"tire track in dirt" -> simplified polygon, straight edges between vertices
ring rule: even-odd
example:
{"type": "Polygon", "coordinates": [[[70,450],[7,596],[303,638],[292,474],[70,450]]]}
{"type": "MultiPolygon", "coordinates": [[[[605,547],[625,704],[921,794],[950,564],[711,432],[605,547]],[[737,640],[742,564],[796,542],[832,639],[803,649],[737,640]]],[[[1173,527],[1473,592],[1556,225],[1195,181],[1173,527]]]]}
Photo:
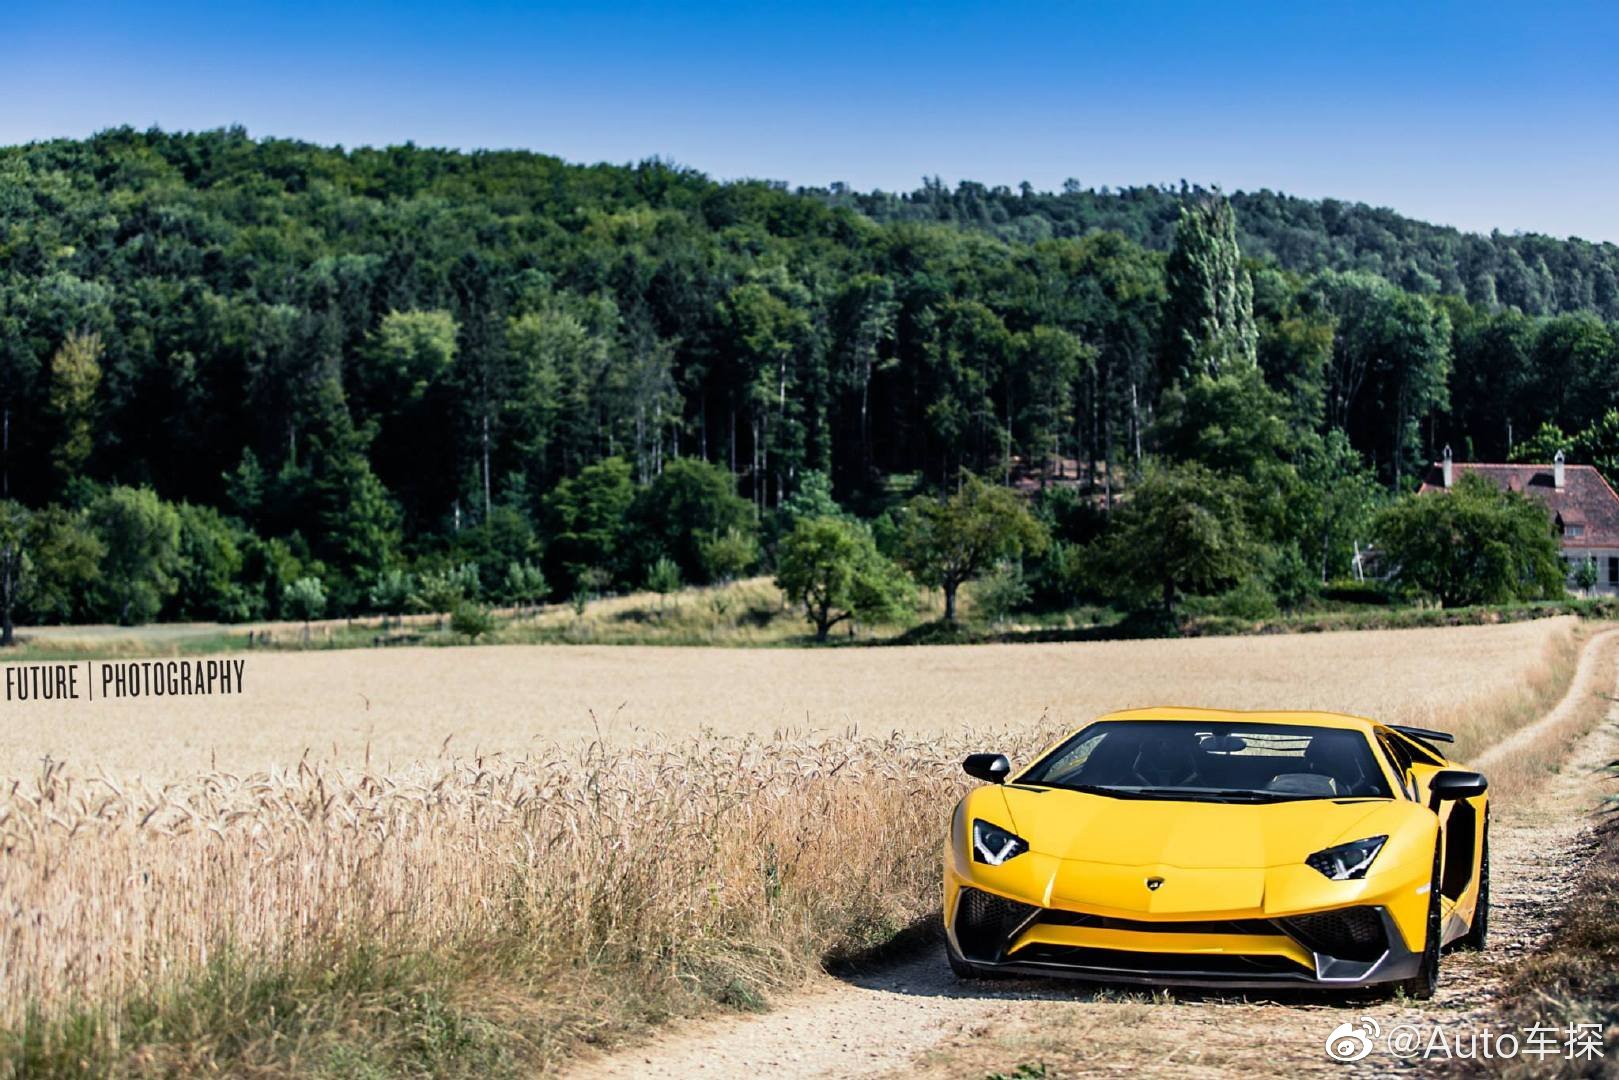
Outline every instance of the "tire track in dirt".
{"type": "MultiPolygon", "coordinates": [[[[1492,906],[1490,943],[1484,953],[1448,952],[1444,958],[1440,989],[1432,1001],[1419,1003],[1370,995],[1350,1000],[1305,994],[1242,998],[1100,989],[1054,980],[964,982],[951,975],[936,948],[847,982],[829,977],[764,1014],[706,1020],[683,1026],[646,1045],[578,1062],[573,1075],[596,1077],[975,1077],[1014,1071],[1021,1063],[1053,1062],[1055,1074],[1225,1076],[1244,1074],[1331,1075],[1418,1075],[1422,1072],[1379,1051],[1353,1066],[1332,1062],[1323,1051],[1327,1034],[1341,1023],[1371,1016],[1386,1030],[1409,1023],[1426,1031],[1439,1022],[1452,1032],[1486,1019],[1506,973],[1545,938],[1570,883],[1594,850],[1589,810],[1601,790],[1596,771],[1619,753],[1619,705],[1574,746],[1561,769],[1538,788],[1530,803],[1497,814],[1491,827],[1492,906]]],[[[1589,641],[1564,700],[1542,718],[1481,755],[1479,763],[1499,762],[1553,725],[1590,694],[1613,689],[1596,686],[1598,651],[1614,645],[1612,630],[1589,641]]]]}

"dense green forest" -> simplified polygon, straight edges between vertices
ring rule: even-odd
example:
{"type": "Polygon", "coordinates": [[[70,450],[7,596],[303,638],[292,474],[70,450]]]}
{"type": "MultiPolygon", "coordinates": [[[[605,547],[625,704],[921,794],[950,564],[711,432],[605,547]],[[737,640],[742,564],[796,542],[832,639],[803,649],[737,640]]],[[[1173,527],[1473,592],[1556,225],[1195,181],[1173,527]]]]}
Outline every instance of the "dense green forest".
{"type": "MultiPolygon", "coordinates": [[[[1355,204],[1163,188],[1045,193],[931,184],[908,196],[721,182],[666,163],[580,167],[534,153],[328,148],[225,130],[187,134],[115,129],[92,138],[0,149],[0,602],[24,620],[242,618],[397,609],[449,596],[514,602],[645,584],[650,572],[694,583],[776,566],[778,547],[804,518],[852,521],[862,559],[939,584],[938,554],[916,550],[925,497],[959,491],[965,474],[1024,487],[1038,529],[998,522],[1018,539],[967,577],[1015,560],[1014,604],[1055,606],[1093,595],[1122,606],[1233,592],[1247,605],[1296,604],[1345,567],[1379,511],[1448,442],[1461,458],[1506,458],[1522,445],[1597,430],[1619,397],[1619,247],[1533,236],[1468,236],[1355,204]],[[1213,525],[1167,550],[1191,511],[1213,525]]],[[[1507,591],[1545,590],[1545,566],[1502,570],[1507,591]]],[[[850,539],[805,529],[828,552],[850,539]]]]}
{"type": "MultiPolygon", "coordinates": [[[[1488,311],[1505,306],[1533,315],[1591,311],[1608,320],[1619,319],[1619,245],[1536,235],[1471,234],[1403,217],[1393,211],[1328,199],[1313,201],[1264,191],[1229,196],[1237,213],[1239,242],[1245,255],[1300,273],[1357,270],[1375,273],[1411,292],[1459,296],[1488,311]]],[[[1170,248],[1179,209],[1184,200],[1210,194],[1192,186],[1088,190],[1071,181],[1062,193],[1041,193],[1024,184],[1018,191],[966,182],[953,191],[933,179],[912,194],[854,193],[841,188],[809,192],[830,205],[852,207],[877,221],[938,221],[978,229],[1015,243],[1030,244],[1053,238],[1078,238],[1097,231],[1115,231],[1140,245],[1159,251],[1170,248]]]]}

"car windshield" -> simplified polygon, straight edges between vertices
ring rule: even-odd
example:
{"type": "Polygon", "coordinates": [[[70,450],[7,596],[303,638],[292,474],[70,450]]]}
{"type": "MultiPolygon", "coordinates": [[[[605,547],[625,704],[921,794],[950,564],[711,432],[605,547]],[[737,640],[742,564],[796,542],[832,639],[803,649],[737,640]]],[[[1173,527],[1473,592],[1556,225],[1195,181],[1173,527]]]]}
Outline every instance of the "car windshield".
{"type": "Polygon", "coordinates": [[[1101,721],[1088,726],[1041,759],[1017,780],[1021,783],[1075,789],[1115,797],[1234,802],[1269,802],[1324,798],[1391,798],[1391,792],[1366,737],[1358,731],[1340,728],[1256,723],[1153,720],[1101,721]]]}

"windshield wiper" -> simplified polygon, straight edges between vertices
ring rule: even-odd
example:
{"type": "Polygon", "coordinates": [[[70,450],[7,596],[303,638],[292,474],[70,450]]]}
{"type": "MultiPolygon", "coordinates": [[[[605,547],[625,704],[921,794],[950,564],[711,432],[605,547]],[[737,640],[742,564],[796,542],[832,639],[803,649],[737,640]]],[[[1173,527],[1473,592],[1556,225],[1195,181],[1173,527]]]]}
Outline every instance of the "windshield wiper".
{"type": "Polygon", "coordinates": [[[1060,790],[1110,797],[1132,798],[1139,797],[1145,797],[1137,794],[1137,789],[1125,788],[1094,784],[1068,784],[1045,781],[1035,781],[1034,784],[1060,790]]]}
{"type": "Polygon", "coordinates": [[[1321,797],[1295,793],[1262,791],[1250,789],[1231,789],[1188,787],[1131,787],[1127,788],[1108,788],[1105,793],[1144,799],[1181,800],[1232,803],[1268,803],[1321,797]]]}

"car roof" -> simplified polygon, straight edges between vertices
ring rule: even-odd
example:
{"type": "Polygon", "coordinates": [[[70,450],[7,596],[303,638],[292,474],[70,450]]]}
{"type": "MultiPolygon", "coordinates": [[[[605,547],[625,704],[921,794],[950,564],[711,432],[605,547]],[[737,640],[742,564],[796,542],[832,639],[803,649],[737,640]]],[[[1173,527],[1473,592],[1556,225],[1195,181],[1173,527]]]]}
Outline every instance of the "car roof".
{"type": "Polygon", "coordinates": [[[1351,714],[1322,711],[1292,710],[1281,711],[1261,710],[1229,710],[1176,706],[1153,706],[1112,712],[1096,717],[1096,721],[1139,721],[1154,720],[1253,723],[1339,728],[1371,733],[1380,724],[1376,721],[1351,714]]]}

